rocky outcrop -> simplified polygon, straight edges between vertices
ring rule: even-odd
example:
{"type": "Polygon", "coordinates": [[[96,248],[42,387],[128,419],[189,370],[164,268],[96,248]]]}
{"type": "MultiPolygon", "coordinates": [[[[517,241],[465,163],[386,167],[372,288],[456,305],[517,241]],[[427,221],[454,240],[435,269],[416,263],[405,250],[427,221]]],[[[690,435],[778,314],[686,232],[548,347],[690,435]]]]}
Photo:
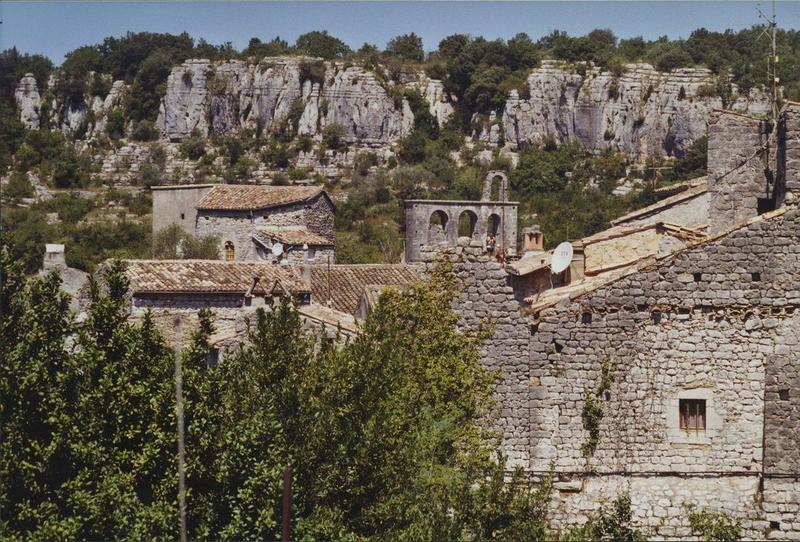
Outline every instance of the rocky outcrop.
{"type": "MultiPolygon", "coordinates": [[[[344,127],[346,140],[352,143],[381,145],[393,142],[413,129],[413,115],[407,102],[389,95],[386,84],[378,80],[374,73],[361,67],[299,58],[267,58],[256,64],[235,60],[215,65],[206,60],[191,60],[174,69],[168,78],[166,94],[162,101],[158,119],[158,124],[166,138],[176,141],[184,138],[196,129],[203,133],[223,134],[243,128],[264,129],[287,119],[295,123],[298,134],[317,135],[328,125],[335,123],[344,127]],[[312,78],[308,69],[313,65],[318,75],[312,78]],[[299,118],[289,118],[290,112],[302,112],[299,118]]],[[[444,92],[439,81],[426,80],[423,95],[429,98],[432,113],[444,121],[452,111],[444,101],[444,92]]]]}
{"type": "Polygon", "coordinates": [[[583,75],[556,61],[547,61],[531,73],[527,81],[530,97],[522,100],[514,90],[509,96],[503,116],[504,140],[515,145],[541,144],[547,140],[562,142],[575,139],[591,151],[599,152],[607,148],[618,149],[633,157],[644,158],[650,156],[681,155],[692,142],[706,134],[708,113],[713,109],[727,106],[741,112],[764,113],[768,111],[768,99],[762,92],[754,91],[748,96],[738,96],[732,104],[723,104],[722,99],[713,92],[714,78],[710,71],[703,69],[681,69],[666,73],[659,72],[647,64],[629,64],[620,76],[590,66],[583,75]]]}
{"type": "Polygon", "coordinates": [[[15,90],[15,100],[19,108],[20,114],[20,119],[24,127],[28,129],[38,129],[40,125],[40,112],[41,100],[36,80],[33,74],[29,73],[21,78],[15,90]]]}

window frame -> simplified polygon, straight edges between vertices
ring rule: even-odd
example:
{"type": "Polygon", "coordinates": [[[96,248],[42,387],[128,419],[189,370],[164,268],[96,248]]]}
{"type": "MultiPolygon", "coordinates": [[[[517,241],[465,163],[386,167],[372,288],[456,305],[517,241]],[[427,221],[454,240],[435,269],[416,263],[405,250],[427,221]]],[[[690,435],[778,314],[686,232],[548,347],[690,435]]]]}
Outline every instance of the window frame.
{"type": "Polygon", "coordinates": [[[681,431],[692,433],[701,433],[706,431],[708,425],[707,414],[707,403],[706,399],[696,398],[680,398],[678,402],[678,411],[679,427],[681,431]]]}

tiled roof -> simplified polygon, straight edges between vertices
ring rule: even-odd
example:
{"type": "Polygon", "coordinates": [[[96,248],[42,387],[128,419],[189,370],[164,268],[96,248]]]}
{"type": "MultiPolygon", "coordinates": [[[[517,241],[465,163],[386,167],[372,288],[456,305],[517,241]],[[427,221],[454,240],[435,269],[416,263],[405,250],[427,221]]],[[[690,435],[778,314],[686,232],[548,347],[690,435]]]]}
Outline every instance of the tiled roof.
{"type": "Polygon", "coordinates": [[[304,227],[298,227],[294,228],[263,228],[256,231],[253,236],[256,240],[265,245],[271,242],[273,239],[287,245],[301,245],[305,244],[312,245],[334,245],[333,241],[311,231],[304,227]]]}
{"type": "Polygon", "coordinates": [[[665,198],[660,201],[617,218],[609,222],[614,226],[618,225],[654,214],[662,210],[704,194],[708,191],[706,177],[702,177],[694,180],[692,185],[674,195],[665,198]]]}
{"type": "Polygon", "coordinates": [[[357,310],[359,301],[367,286],[373,285],[390,286],[399,286],[409,284],[419,279],[418,273],[412,266],[404,265],[374,264],[350,265],[336,265],[329,266],[323,265],[311,266],[312,301],[321,304],[328,304],[328,286],[330,282],[330,305],[333,309],[353,315],[357,310]]]}
{"type": "Polygon", "coordinates": [[[277,282],[294,294],[308,291],[297,272],[293,269],[265,262],[247,262],[208,260],[126,260],[127,274],[130,281],[130,289],[133,294],[156,293],[245,293],[252,287],[254,278],[258,276],[259,280],[252,293],[258,295],[264,295],[270,292],[277,282]]]}
{"type": "Polygon", "coordinates": [[[196,206],[197,209],[220,210],[248,210],[262,209],[294,203],[306,201],[324,192],[321,187],[278,186],[255,185],[215,185],[210,192],[200,199],[196,206]]]}

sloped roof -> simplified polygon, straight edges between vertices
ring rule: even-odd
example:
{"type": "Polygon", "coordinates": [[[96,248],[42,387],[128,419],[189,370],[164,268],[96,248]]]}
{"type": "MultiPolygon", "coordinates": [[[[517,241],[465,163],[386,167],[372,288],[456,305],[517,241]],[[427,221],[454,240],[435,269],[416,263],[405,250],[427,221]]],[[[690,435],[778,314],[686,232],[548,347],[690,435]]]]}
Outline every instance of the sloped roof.
{"type": "Polygon", "coordinates": [[[706,177],[702,177],[689,182],[691,185],[674,195],[665,198],[655,203],[614,219],[610,223],[615,226],[640,218],[646,217],[683,202],[694,198],[706,193],[708,190],[706,177]]]}
{"type": "Polygon", "coordinates": [[[669,253],[649,256],[629,266],[579,280],[565,286],[545,291],[524,300],[532,305],[525,310],[527,314],[536,314],[544,309],[555,305],[564,300],[574,300],[599,288],[631,274],[636,273],[650,266],[677,256],[687,250],[713,242],[730,234],[758,222],[775,219],[786,213],[787,207],[781,208],[765,213],[736,224],[722,231],[687,244],[669,253]]]}
{"type": "Polygon", "coordinates": [[[265,246],[274,239],[286,245],[301,245],[305,244],[317,246],[321,245],[325,246],[334,244],[332,241],[301,226],[302,227],[284,228],[263,228],[256,231],[253,235],[254,239],[265,246]]]}
{"type": "Polygon", "coordinates": [[[293,294],[309,292],[298,273],[294,269],[265,262],[246,262],[211,260],[126,260],[127,275],[130,281],[130,289],[133,294],[160,293],[247,293],[253,285],[254,279],[259,278],[252,294],[261,295],[268,294],[277,281],[293,294]]]}
{"type": "Polygon", "coordinates": [[[420,278],[414,267],[408,265],[376,264],[341,265],[337,264],[329,267],[325,265],[316,265],[311,267],[312,301],[319,304],[327,304],[329,295],[329,284],[331,307],[336,310],[351,314],[356,312],[360,298],[368,286],[400,286],[415,282],[420,278]]]}
{"type": "Polygon", "coordinates": [[[196,205],[196,209],[215,210],[258,210],[278,206],[307,201],[324,192],[323,188],[315,187],[252,185],[215,185],[210,192],[201,198],[196,205]]]}

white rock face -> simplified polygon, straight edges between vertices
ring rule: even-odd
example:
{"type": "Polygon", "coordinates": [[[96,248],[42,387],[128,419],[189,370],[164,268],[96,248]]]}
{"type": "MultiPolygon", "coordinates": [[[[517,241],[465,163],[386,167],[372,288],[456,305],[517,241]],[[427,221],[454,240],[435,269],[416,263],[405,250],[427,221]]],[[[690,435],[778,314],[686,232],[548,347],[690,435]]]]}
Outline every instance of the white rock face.
{"type": "Polygon", "coordinates": [[[38,129],[40,125],[40,112],[41,100],[36,80],[33,74],[29,73],[21,78],[15,90],[15,100],[20,110],[20,119],[25,128],[30,129],[38,129]]]}
{"type": "MultiPolygon", "coordinates": [[[[533,71],[528,77],[529,99],[520,99],[516,92],[510,93],[503,116],[505,140],[515,145],[536,144],[552,139],[559,143],[575,139],[590,151],[598,152],[608,148],[617,149],[633,157],[644,158],[651,156],[679,155],[694,141],[706,133],[708,112],[724,106],[720,97],[702,95],[705,86],[715,83],[711,72],[705,69],[681,69],[662,74],[647,64],[629,64],[620,77],[593,67],[581,75],[554,61],[544,61],[541,67],[533,71]]],[[[738,97],[730,107],[740,112],[761,113],[768,110],[767,96],[753,91],[749,97],[738,97]]]]}
{"type": "MultiPolygon", "coordinates": [[[[208,60],[191,60],[172,70],[167,82],[167,90],[160,107],[158,125],[167,139],[174,141],[182,140],[195,128],[204,134],[233,132],[245,127],[266,129],[288,117],[293,101],[300,100],[303,114],[299,117],[297,129],[300,135],[317,135],[329,124],[336,123],[345,127],[347,142],[371,145],[383,145],[396,141],[413,129],[413,114],[405,100],[396,101],[373,73],[360,67],[331,62],[324,63],[324,81],[301,80],[301,63],[318,61],[293,57],[264,58],[258,65],[237,60],[212,65],[208,60]]],[[[419,89],[427,101],[431,112],[442,125],[454,112],[440,82],[421,76],[404,86],[419,89]]]]}
{"type": "Polygon", "coordinates": [[[181,66],[173,69],[167,80],[166,96],[162,99],[156,124],[167,138],[171,140],[180,140],[191,134],[192,130],[197,129],[204,135],[208,133],[207,110],[209,103],[209,91],[207,87],[207,76],[211,62],[204,59],[193,59],[186,62],[181,66]]]}

